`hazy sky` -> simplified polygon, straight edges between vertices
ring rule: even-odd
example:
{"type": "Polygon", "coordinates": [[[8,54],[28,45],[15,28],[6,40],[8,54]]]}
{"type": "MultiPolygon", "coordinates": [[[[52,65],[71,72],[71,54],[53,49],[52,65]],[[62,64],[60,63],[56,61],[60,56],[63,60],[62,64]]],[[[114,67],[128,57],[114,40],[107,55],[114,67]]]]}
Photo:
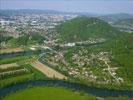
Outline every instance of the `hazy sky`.
{"type": "Polygon", "coordinates": [[[2,9],[43,9],[56,10],[60,11],[75,12],[82,12],[99,13],[105,14],[108,13],[132,13],[133,15],[133,0],[0,0],[1,8],[2,9]]]}

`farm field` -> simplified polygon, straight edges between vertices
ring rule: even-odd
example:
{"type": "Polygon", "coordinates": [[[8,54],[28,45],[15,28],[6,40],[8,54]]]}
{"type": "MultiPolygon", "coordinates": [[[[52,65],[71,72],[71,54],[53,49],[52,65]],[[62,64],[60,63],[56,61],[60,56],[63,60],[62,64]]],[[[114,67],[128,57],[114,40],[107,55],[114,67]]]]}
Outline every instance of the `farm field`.
{"type": "Polygon", "coordinates": [[[19,56],[21,57],[17,57],[2,59],[0,62],[1,62],[0,65],[0,88],[5,87],[9,85],[18,83],[23,82],[29,80],[38,79],[42,79],[46,77],[44,74],[37,70],[28,63],[28,62],[32,61],[34,57],[33,58],[31,57],[25,57],[21,56],[23,57],[19,56]],[[27,62],[27,63],[25,62],[26,60],[27,62]]]}
{"type": "Polygon", "coordinates": [[[36,62],[32,62],[31,65],[35,67],[35,68],[39,70],[43,73],[47,75],[48,77],[53,78],[63,79],[67,79],[67,77],[63,75],[49,67],[43,64],[38,61],[34,61],[36,62]]]}
{"type": "Polygon", "coordinates": [[[19,56],[10,58],[1,59],[0,61],[0,65],[5,64],[16,63],[16,62],[18,63],[21,62],[19,63],[24,62],[28,62],[34,60],[34,56],[28,56],[30,57],[22,56],[19,56]]]}
{"type": "MultiPolygon", "coordinates": [[[[61,79],[68,78],[62,74],[58,70],[54,69],[48,65],[42,62],[42,61],[38,58],[42,56],[31,55],[33,56],[26,56],[22,55],[24,56],[20,56],[9,58],[5,58],[0,61],[0,89],[3,88],[14,85],[23,83],[31,80],[32,81],[42,80],[53,79],[57,78],[61,80],[61,79]]],[[[22,94],[17,96],[20,96],[18,97],[24,96],[26,100],[33,99],[33,100],[37,100],[38,97],[33,97],[35,96],[39,96],[40,99],[39,100],[50,98],[49,96],[53,97],[50,100],[57,98],[57,100],[62,100],[63,97],[63,100],[72,100],[76,98],[78,98],[75,100],[100,100],[98,96],[96,95],[91,94],[87,92],[87,93],[82,91],[78,92],[73,91],[73,90],[61,88],[56,87],[56,85],[51,85],[55,87],[40,87],[39,87],[30,88],[24,90],[22,90],[16,92],[22,94]],[[28,93],[32,95],[32,91],[36,91],[35,93],[40,90],[40,91],[43,94],[37,94],[32,97],[32,96],[29,97],[24,95],[23,92],[26,93],[29,91],[28,93]],[[67,95],[67,97],[63,96],[62,98],[62,95],[67,95]],[[58,91],[53,94],[51,94],[55,92],[53,91],[58,91]],[[36,90],[36,88],[38,89],[39,88],[39,90],[36,90]],[[30,89],[34,89],[32,90],[30,91],[30,89]],[[57,92],[59,94],[56,94],[57,92]],[[41,90],[40,89],[41,88],[42,88],[41,90]],[[47,89],[48,88],[50,89],[47,89]],[[44,95],[45,94],[47,95],[44,95]]],[[[105,98],[101,96],[99,97],[103,99],[104,100],[126,100],[131,99],[124,97],[116,97],[115,99],[109,98],[105,98]]],[[[6,98],[8,98],[3,100],[16,100],[13,96],[17,97],[16,94],[17,93],[9,93],[6,98]],[[9,95],[9,99],[8,97],[9,95]]],[[[47,58],[46,55],[45,57],[47,58]]],[[[44,59],[44,56],[43,57],[44,59]]]]}
{"type": "Polygon", "coordinates": [[[7,49],[2,49],[1,48],[0,53],[7,53],[16,52],[25,51],[21,48],[11,48],[7,49]]]}
{"type": "Polygon", "coordinates": [[[13,66],[15,67],[19,66],[15,63],[9,63],[11,64],[6,64],[0,65],[0,68],[3,69],[9,68],[13,66]]]}
{"type": "MultiPolygon", "coordinates": [[[[85,12],[78,10],[76,5],[78,1],[74,0],[70,1],[69,3],[75,7],[76,13],[75,11],[69,12],[69,8],[66,4],[68,11],[61,9],[58,11],[54,10],[52,6],[57,3],[53,3],[50,7],[51,10],[42,10],[35,7],[35,9],[29,9],[32,4],[31,0],[26,3],[24,2],[21,4],[30,4],[26,10],[24,6],[17,4],[24,9],[16,10],[4,9],[0,11],[0,79],[0,100],[133,100],[133,43],[133,31],[132,27],[133,21],[133,14],[129,14],[125,12],[120,11],[113,16],[111,10],[99,12],[95,13],[95,11],[91,13],[85,9],[85,12]]],[[[79,3],[88,5],[84,0],[78,0],[85,2],[83,3],[79,2],[79,3]]],[[[109,9],[115,8],[119,8],[114,5],[109,9]]],[[[67,4],[67,0],[62,0],[67,4]]],[[[40,4],[45,7],[44,3],[40,4]]],[[[94,5],[95,10],[97,6],[94,5]]],[[[82,10],[84,8],[78,7],[82,10]]],[[[109,4],[111,4],[111,0],[110,0],[109,4]]],[[[55,0],[49,2],[51,3],[55,0]]],[[[56,0],[58,2],[61,0],[56,0]]],[[[99,11],[101,9],[96,9],[99,11]]],[[[1,2],[5,2],[4,0],[1,2]]],[[[104,4],[105,2],[100,4],[104,4]]],[[[9,8],[11,7],[7,5],[9,8]]]]}

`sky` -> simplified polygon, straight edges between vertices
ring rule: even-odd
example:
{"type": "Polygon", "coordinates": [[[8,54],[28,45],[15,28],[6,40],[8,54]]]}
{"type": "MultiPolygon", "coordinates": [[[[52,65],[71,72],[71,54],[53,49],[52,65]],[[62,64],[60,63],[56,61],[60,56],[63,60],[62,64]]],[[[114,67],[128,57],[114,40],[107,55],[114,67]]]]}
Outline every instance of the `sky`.
{"type": "Polygon", "coordinates": [[[1,9],[35,9],[54,10],[66,12],[82,12],[97,13],[101,14],[124,13],[128,13],[133,14],[133,0],[0,0],[0,4],[1,9]]]}

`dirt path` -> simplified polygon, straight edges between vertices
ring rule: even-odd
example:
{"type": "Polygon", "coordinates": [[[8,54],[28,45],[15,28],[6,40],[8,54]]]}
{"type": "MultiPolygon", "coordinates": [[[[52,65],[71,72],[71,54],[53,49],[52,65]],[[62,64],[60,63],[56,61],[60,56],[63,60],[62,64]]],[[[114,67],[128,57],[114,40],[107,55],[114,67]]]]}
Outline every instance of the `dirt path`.
{"type": "Polygon", "coordinates": [[[38,61],[34,61],[36,62],[32,62],[31,65],[35,68],[37,69],[46,75],[51,78],[65,79],[66,79],[68,78],[55,70],[45,65],[38,61]]]}
{"type": "Polygon", "coordinates": [[[21,48],[11,48],[9,49],[2,49],[1,48],[0,53],[7,53],[16,52],[23,51],[23,49],[21,48]]]}
{"type": "Polygon", "coordinates": [[[3,69],[9,68],[11,67],[15,67],[19,66],[15,63],[12,63],[8,64],[4,64],[0,65],[0,68],[3,69]]]}

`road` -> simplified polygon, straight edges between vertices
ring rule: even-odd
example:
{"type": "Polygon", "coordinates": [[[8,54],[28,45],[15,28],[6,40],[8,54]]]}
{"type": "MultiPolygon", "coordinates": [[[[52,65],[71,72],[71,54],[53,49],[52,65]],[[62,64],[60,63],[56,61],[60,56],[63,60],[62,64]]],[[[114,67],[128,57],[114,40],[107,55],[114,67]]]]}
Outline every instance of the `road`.
{"type": "Polygon", "coordinates": [[[108,62],[103,60],[105,64],[106,66],[107,64],[108,70],[108,71],[113,78],[118,82],[116,83],[119,83],[119,79],[114,75],[112,73],[110,70],[111,68],[109,64],[107,63],[108,62]]]}

